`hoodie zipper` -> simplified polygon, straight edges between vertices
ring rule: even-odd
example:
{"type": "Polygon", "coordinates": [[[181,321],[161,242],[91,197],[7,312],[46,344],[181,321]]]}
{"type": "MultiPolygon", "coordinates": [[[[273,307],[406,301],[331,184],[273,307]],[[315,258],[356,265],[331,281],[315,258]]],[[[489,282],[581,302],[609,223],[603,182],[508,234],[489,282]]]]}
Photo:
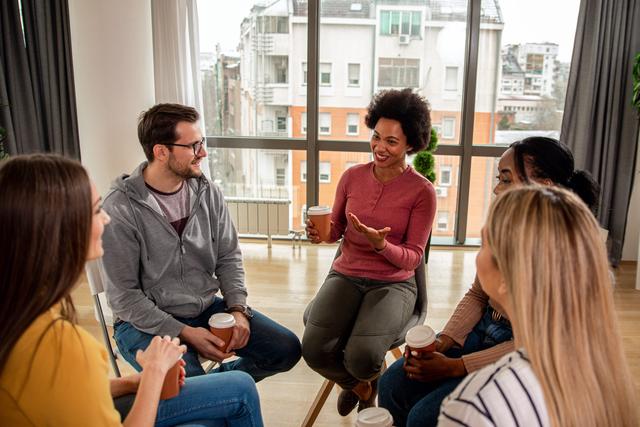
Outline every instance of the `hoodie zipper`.
{"type": "MultiPolygon", "coordinates": [[[[185,287],[184,276],[184,255],[186,254],[186,250],[182,238],[168,221],[164,215],[160,215],[155,209],[140,200],[129,198],[133,201],[154,213],[157,217],[161,218],[161,221],[165,226],[178,240],[180,248],[179,254],[180,264],[180,281],[182,286],[185,287]]],[[[191,212],[183,230],[185,230],[194,217],[200,205],[200,199],[205,190],[203,185],[199,185],[199,189],[196,195],[196,202],[192,213],[191,212]]],[[[129,197],[128,192],[125,192],[125,196],[129,197]]]]}

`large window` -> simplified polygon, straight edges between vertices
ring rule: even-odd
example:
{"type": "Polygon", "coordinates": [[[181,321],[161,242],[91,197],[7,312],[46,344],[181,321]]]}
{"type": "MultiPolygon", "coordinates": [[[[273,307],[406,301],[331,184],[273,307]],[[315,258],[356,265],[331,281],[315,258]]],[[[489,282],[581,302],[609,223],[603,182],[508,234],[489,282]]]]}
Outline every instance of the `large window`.
{"type": "Polygon", "coordinates": [[[418,87],[419,69],[420,59],[396,58],[379,58],[379,75],[378,86],[385,87],[418,87]]]}
{"type": "Polygon", "coordinates": [[[480,2],[345,2],[320,0],[320,14],[315,16],[315,1],[272,0],[257,6],[250,0],[229,2],[222,12],[215,1],[199,0],[203,119],[209,147],[212,178],[223,187],[226,195],[266,198],[282,195],[290,201],[291,228],[301,228],[304,206],[316,203],[332,205],[341,175],[349,167],[371,161],[369,129],[363,128],[367,105],[379,90],[408,87],[429,99],[432,124],[440,139],[434,167],[438,210],[433,226],[433,243],[475,243],[492,197],[496,162],[509,143],[530,135],[559,136],[579,0],[556,1],[484,0],[480,2]],[[308,19],[313,19],[319,29],[318,49],[307,53],[308,19]]]}

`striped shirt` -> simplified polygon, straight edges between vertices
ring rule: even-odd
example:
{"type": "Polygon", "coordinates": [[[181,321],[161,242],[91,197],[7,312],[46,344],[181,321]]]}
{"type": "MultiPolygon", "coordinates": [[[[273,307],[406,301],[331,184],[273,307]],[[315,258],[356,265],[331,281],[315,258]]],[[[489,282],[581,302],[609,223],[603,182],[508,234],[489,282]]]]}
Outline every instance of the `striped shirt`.
{"type": "Polygon", "coordinates": [[[523,427],[534,426],[546,427],[550,425],[541,387],[522,348],[506,355],[497,362],[469,375],[444,401],[441,407],[438,426],[497,426],[504,427],[519,426],[523,427]]]}

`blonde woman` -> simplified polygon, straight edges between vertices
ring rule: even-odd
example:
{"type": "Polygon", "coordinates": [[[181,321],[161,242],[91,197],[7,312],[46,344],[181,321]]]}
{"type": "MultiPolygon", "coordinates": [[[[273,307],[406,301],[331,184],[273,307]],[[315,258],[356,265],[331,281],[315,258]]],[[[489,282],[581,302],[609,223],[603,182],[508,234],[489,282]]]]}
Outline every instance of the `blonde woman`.
{"type": "Polygon", "coordinates": [[[484,291],[504,308],[512,324],[516,351],[508,354],[497,362],[469,375],[443,403],[438,425],[501,426],[505,425],[538,426],[599,426],[636,427],[640,422],[633,384],[625,357],[614,311],[611,282],[605,248],[599,236],[598,224],[586,205],[574,193],[555,187],[527,186],[508,191],[498,197],[492,206],[483,233],[482,245],[476,260],[478,278],[484,291]]]}

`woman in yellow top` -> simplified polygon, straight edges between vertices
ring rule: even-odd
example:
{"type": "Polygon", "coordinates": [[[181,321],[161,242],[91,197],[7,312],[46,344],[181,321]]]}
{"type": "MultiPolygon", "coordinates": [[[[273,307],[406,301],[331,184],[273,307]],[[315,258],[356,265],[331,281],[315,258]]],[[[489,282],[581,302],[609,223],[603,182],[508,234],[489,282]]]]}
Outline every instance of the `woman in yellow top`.
{"type": "Polygon", "coordinates": [[[248,374],[236,371],[185,379],[182,372],[180,394],[172,399],[159,401],[165,375],[186,350],[175,337],[155,337],[147,349],[138,353],[137,360],[143,368],[142,373],[109,380],[106,350],[85,330],[75,325],[75,312],[70,293],[82,273],[85,260],[98,259],[102,254],[101,235],[110,218],[102,211],[96,189],[79,163],[53,155],[16,156],[0,165],[0,327],[0,426],[109,426],[122,425],[112,399],[125,394],[136,393],[136,398],[123,424],[134,426],[165,426],[182,424],[216,426],[262,426],[259,401],[254,382],[248,374]]]}

